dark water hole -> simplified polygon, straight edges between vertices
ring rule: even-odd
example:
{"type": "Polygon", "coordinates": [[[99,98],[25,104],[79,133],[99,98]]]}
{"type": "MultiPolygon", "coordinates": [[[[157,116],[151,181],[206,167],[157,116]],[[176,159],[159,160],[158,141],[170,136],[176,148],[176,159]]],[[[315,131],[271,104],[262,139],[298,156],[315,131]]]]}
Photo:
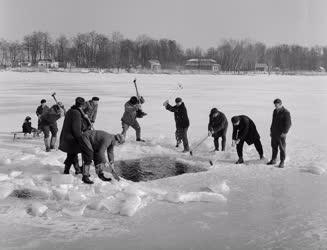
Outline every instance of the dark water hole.
{"type": "Polygon", "coordinates": [[[180,160],[170,157],[164,157],[149,157],[137,159],[118,161],[115,162],[115,168],[118,174],[124,178],[135,182],[144,181],[148,181],[158,179],[190,173],[206,171],[206,169],[192,164],[189,164],[180,160]]]}

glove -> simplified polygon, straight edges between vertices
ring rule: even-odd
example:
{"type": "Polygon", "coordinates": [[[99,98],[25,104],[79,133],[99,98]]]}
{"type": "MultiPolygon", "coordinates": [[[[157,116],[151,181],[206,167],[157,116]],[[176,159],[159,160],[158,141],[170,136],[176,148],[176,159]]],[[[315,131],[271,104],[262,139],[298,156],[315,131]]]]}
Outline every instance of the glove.
{"type": "Polygon", "coordinates": [[[282,138],[286,138],[286,133],[283,133],[279,136],[282,138]]]}
{"type": "Polygon", "coordinates": [[[146,103],[145,102],[145,101],[142,95],[139,100],[140,104],[146,103]]]}
{"type": "Polygon", "coordinates": [[[164,105],[165,107],[169,104],[169,100],[167,100],[163,103],[163,107],[164,105]]]}
{"type": "Polygon", "coordinates": [[[208,131],[208,136],[212,136],[213,132],[212,131],[208,131]]]}
{"type": "Polygon", "coordinates": [[[235,145],[235,140],[233,140],[232,143],[232,147],[236,146],[235,145]]]}

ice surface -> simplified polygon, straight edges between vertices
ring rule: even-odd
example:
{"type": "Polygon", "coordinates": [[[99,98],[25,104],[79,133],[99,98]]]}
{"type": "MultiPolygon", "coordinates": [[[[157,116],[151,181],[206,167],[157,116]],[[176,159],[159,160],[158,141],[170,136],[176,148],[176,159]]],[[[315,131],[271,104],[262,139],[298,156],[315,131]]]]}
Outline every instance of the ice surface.
{"type": "Polygon", "coordinates": [[[122,203],[121,208],[119,212],[122,215],[128,216],[132,216],[136,213],[138,209],[141,205],[142,201],[141,198],[136,195],[129,195],[126,200],[122,203]]]}
{"type": "MultiPolygon", "coordinates": [[[[102,200],[100,203],[100,207],[103,208],[104,208],[110,213],[114,214],[118,214],[121,210],[122,205],[122,201],[112,196],[111,196],[107,198],[102,200]]],[[[129,213],[134,213],[137,211],[133,212],[133,211],[129,213]]],[[[133,215],[131,214],[132,215],[127,215],[129,216],[133,215]]],[[[129,212],[128,210],[127,213],[129,212]]],[[[124,213],[123,215],[125,215],[124,213]]]]}
{"type": "Polygon", "coordinates": [[[48,207],[45,205],[39,202],[35,202],[31,205],[31,209],[32,215],[37,216],[41,216],[47,211],[48,207]]]}
{"type": "Polygon", "coordinates": [[[13,191],[14,189],[14,185],[12,183],[8,182],[0,182],[0,200],[3,199],[7,198],[13,191]]]}
{"type": "Polygon", "coordinates": [[[219,184],[210,184],[208,187],[210,190],[216,193],[221,193],[226,195],[227,194],[230,192],[230,188],[227,184],[225,180],[219,184]]]}
{"type": "Polygon", "coordinates": [[[9,175],[11,178],[15,178],[19,176],[24,172],[21,171],[11,171],[9,175]]]}
{"type": "Polygon", "coordinates": [[[57,186],[65,184],[73,184],[74,182],[74,178],[73,176],[69,174],[70,175],[58,174],[53,174],[51,178],[51,182],[53,186],[57,186]]]}
{"type": "Polygon", "coordinates": [[[85,210],[86,206],[87,205],[83,205],[81,206],[68,206],[63,208],[62,211],[63,214],[73,217],[78,217],[82,216],[85,210]]]}
{"type": "MultiPolygon", "coordinates": [[[[225,152],[210,153],[214,146],[211,137],[194,153],[206,163],[210,160],[214,160],[214,166],[204,173],[185,175],[137,184],[123,180],[105,184],[97,178],[91,166],[91,176],[95,181],[94,185],[84,185],[78,176],[62,176],[66,154],[58,150],[46,154],[42,140],[18,140],[13,143],[10,131],[20,129],[23,118],[29,114],[36,125],[35,109],[41,99],[46,98],[49,104],[54,104],[47,94],[55,89],[67,108],[72,105],[76,96],[88,98],[99,94],[101,99],[95,127],[115,134],[121,131],[120,119],[123,111],[123,105],[136,91],[129,83],[135,76],[128,74],[74,74],[52,73],[47,74],[0,72],[0,116],[6,120],[0,124],[0,172],[11,178],[0,182],[0,220],[8,248],[17,248],[24,242],[35,242],[35,249],[51,249],[49,243],[67,239],[72,242],[72,248],[80,248],[74,244],[90,242],[89,248],[100,245],[96,236],[103,237],[102,247],[115,243],[125,250],[132,247],[117,237],[114,230],[128,234],[134,248],[151,249],[163,247],[175,249],[179,246],[186,249],[212,249],[212,245],[227,249],[324,249],[326,245],[323,236],[326,231],[327,203],[323,190],[327,189],[326,178],[327,146],[325,132],[327,117],[323,115],[327,105],[327,92],[326,77],[277,76],[175,75],[137,75],[140,83],[139,90],[147,98],[143,108],[149,115],[139,120],[146,143],[136,143],[133,129],[128,130],[125,144],[115,147],[115,161],[157,156],[178,158],[187,163],[196,165],[202,163],[175,148],[175,125],[173,115],[162,107],[163,98],[177,82],[182,82],[185,88],[179,93],[185,102],[191,123],[188,133],[190,145],[194,145],[207,131],[208,114],[211,108],[216,107],[225,113],[229,122],[227,134],[227,147],[225,152]],[[244,145],[244,157],[246,164],[239,166],[233,165],[237,158],[236,149],[230,146],[232,127],[229,120],[233,115],[246,114],[254,120],[260,134],[266,159],[270,159],[271,153],[269,130],[273,108],[272,99],[280,97],[291,113],[293,125],[287,137],[287,164],[285,170],[265,165],[265,161],[258,161],[258,154],[253,146],[244,145]],[[26,208],[40,199],[36,192],[43,193],[41,203],[48,207],[47,218],[32,218],[26,214],[26,208]],[[29,199],[6,198],[15,190],[24,190],[33,196],[29,199]],[[140,215],[143,220],[122,217],[118,215],[140,215]],[[117,211],[119,202],[121,206],[119,214],[115,214],[109,211],[117,211]],[[98,228],[103,231],[90,229],[92,222],[98,228]],[[148,201],[153,203],[146,209],[142,209],[148,201]],[[7,223],[15,223],[16,227],[6,227],[7,223]],[[47,241],[43,246],[39,240],[43,238],[47,241]],[[10,175],[11,171],[24,173],[10,175]],[[91,236],[84,240],[85,234],[91,236]],[[91,209],[84,212],[86,206],[91,209]],[[35,232],[30,230],[29,223],[35,232]]],[[[63,119],[58,120],[59,135],[63,119]]]]}
{"type": "Polygon", "coordinates": [[[0,173],[0,181],[5,181],[10,179],[8,175],[6,174],[0,173]]]}
{"type": "Polygon", "coordinates": [[[72,190],[73,191],[69,191],[68,194],[69,200],[72,202],[79,203],[85,201],[87,198],[84,193],[78,191],[72,190]]]}
{"type": "Polygon", "coordinates": [[[52,190],[54,195],[56,199],[61,200],[63,200],[67,198],[68,190],[68,188],[54,187],[52,190]]]}
{"type": "Polygon", "coordinates": [[[227,201],[226,197],[225,197],[221,194],[209,192],[189,192],[187,193],[168,193],[165,197],[164,199],[170,202],[177,203],[197,202],[225,202],[227,201]]]}

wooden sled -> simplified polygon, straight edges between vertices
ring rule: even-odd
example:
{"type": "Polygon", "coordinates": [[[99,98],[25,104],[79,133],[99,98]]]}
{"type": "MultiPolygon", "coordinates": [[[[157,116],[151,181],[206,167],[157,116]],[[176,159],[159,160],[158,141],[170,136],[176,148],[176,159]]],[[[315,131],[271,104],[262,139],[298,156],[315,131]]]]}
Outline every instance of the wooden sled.
{"type": "Polygon", "coordinates": [[[30,133],[25,133],[21,131],[15,131],[10,133],[13,134],[13,141],[15,141],[17,139],[29,139],[40,138],[41,131],[40,133],[34,132],[33,132],[29,134],[30,133]],[[21,136],[23,137],[20,137],[21,136]]]}

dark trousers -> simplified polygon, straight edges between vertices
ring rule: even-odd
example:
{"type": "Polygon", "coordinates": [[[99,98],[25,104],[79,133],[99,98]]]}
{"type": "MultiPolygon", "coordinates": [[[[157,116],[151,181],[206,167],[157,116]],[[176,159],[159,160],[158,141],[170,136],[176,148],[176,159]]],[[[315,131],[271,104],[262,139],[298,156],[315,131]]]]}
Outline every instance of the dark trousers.
{"type": "Polygon", "coordinates": [[[44,134],[44,138],[49,138],[50,134],[50,131],[52,136],[52,137],[56,137],[57,135],[58,130],[57,123],[53,123],[49,124],[42,124],[42,131],[44,134]]]}
{"type": "Polygon", "coordinates": [[[136,131],[136,139],[141,139],[141,129],[139,124],[135,119],[135,122],[134,123],[130,125],[123,122],[122,123],[122,134],[125,138],[126,136],[127,131],[130,126],[136,131]]]}
{"type": "MultiPolygon", "coordinates": [[[[256,149],[260,156],[260,157],[263,156],[263,150],[262,145],[260,139],[256,139],[254,142],[254,145],[256,149]]],[[[241,141],[237,144],[236,149],[237,147],[237,153],[239,158],[243,158],[243,146],[245,141],[241,141]]]]}
{"type": "Polygon", "coordinates": [[[278,153],[278,148],[280,151],[280,158],[281,162],[284,162],[286,157],[286,138],[284,137],[277,136],[273,136],[271,137],[272,155],[272,160],[276,160],[278,153]]]}
{"type": "Polygon", "coordinates": [[[189,150],[189,146],[188,139],[187,135],[188,127],[186,128],[176,128],[175,136],[176,136],[177,143],[183,142],[184,150],[189,150]]]}
{"type": "Polygon", "coordinates": [[[78,164],[78,154],[73,154],[67,153],[66,160],[64,162],[65,165],[70,167],[72,165],[78,164]]]}
{"type": "Polygon", "coordinates": [[[221,137],[222,139],[222,151],[225,151],[226,141],[226,134],[222,134],[224,135],[217,137],[214,137],[214,142],[215,150],[219,150],[219,138],[221,137]]]}

